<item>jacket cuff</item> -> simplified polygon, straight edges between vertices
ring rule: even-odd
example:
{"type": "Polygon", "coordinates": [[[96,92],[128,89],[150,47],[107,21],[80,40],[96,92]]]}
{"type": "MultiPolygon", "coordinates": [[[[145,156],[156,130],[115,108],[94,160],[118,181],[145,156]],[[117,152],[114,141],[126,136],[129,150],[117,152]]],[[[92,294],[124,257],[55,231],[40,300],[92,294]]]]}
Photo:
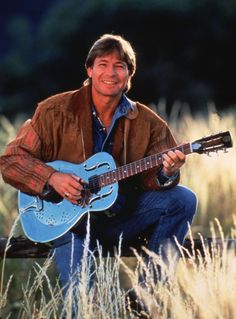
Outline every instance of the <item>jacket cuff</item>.
{"type": "Polygon", "coordinates": [[[157,175],[156,177],[156,181],[158,186],[161,187],[171,186],[171,184],[176,182],[180,175],[180,171],[178,170],[171,176],[167,176],[164,172],[163,170],[160,170],[157,175]]]}

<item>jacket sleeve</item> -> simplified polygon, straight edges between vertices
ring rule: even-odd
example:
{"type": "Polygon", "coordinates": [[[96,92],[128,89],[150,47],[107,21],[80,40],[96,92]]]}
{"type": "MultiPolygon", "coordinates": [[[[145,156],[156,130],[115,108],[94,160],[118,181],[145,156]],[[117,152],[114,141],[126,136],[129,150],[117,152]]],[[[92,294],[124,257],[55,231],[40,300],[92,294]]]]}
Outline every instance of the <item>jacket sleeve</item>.
{"type": "MultiPolygon", "coordinates": [[[[170,129],[166,122],[163,121],[161,127],[157,128],[159,126],[155,125],[151,128],[150,136],[150,140],[146,154],[147,156],[164,152],[165,151],[176,146],[176,142],[170,129]]],[[[173,187],[179,183],[180,177],[180,173],[176,174],[175,178],[168,180],[165,184],[161,184],[158,179],[158,175],[162,169],[162,164],[160,166],[147,172],[141,174],[141,178],[142,188],[145,190],[165,190],[173,187]]]]}
{"type": "Polygon", "coordinates": [[[31,120],[27,120],[20,129],[15,139],[7,145],[4,154],[0,158],[0,168],[3,179],[5,182],[22,191],[34,195],[41,194],[50,176],[55,170],[51,167],[47,165],[42,161],[41,148],[42,147],[40,138],[33,127],[31,120]]]}

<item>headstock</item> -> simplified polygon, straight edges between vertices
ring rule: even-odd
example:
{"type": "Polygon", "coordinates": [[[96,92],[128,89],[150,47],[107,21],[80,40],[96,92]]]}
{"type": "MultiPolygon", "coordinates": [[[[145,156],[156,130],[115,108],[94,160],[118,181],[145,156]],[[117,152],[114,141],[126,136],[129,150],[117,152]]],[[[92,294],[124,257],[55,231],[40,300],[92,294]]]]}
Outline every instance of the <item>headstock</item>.
{"type": "Polygon", "coordinates": [[[191,144],[192,148],[192,151],[201,154],[205,153],[207,154],[211,152],[215,152],[219,150],[224,150],[225,152],[227,148],[232,148],[233,144],[230,133],[231,132],[227,131],[225,132],[224,132],[213,135],[199,139],[195,141],[191,144]]]}

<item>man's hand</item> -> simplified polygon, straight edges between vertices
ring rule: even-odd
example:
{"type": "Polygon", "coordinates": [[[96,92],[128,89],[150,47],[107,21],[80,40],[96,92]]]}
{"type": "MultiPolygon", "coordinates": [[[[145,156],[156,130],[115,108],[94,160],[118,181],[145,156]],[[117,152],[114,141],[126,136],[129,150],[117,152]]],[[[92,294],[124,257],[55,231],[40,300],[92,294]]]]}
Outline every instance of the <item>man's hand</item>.
{"type": "Polygon", "coordinates": [[[185,162],[185,154],[178,150],[174,150],[176,151],[170,151],[167,153],[163,155],[163,171],[166,176],[171,176],[175,174],[177,170],[181,168],[181,167],[185,162]]]}
{"type": "Polygon", "coordinates": [[[82,200],[84,196],[84,185],[87,183],[79,177],[75,175],[71,174],[56,172],[49,177],[48,183],[59,195],[68,200],[72,203],[78,205],[82,200]]]}

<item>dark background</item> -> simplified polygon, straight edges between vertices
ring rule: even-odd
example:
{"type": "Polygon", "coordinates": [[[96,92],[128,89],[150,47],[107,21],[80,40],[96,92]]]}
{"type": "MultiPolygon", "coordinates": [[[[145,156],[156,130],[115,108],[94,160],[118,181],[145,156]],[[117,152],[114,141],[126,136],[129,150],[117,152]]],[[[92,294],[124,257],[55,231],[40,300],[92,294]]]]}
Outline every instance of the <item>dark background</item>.
{"type": "Polygon", "coordinates": [[[36,0],[8,0],[0,3],[0,113],[12,118],[19,112],[32,114],[37,102],[46,97],[55,93],[80,87],[86,76],[84,63],[88,50],[96,39],[104,33],[120,34],[130,41],[136,51],[138,68],[129,97],[147,104],[152,103],[157,104],[160,98],[165,98],[169,110],[175,101],[188,102],[193,112],[205,109],[208,102],[213,100],[219,111],[234,107],[236,103],[235,77],[236,73],[236,47],[235,43],[236,25],[236,0],[158,0],[154,1],[108,0],[36,0]]]}

